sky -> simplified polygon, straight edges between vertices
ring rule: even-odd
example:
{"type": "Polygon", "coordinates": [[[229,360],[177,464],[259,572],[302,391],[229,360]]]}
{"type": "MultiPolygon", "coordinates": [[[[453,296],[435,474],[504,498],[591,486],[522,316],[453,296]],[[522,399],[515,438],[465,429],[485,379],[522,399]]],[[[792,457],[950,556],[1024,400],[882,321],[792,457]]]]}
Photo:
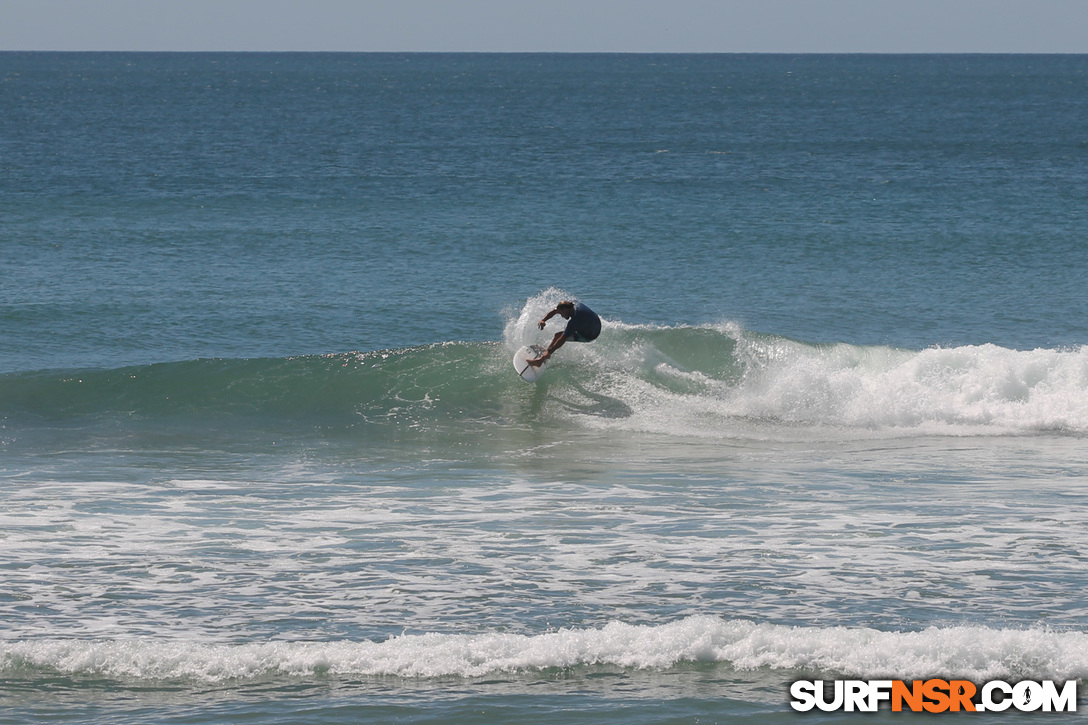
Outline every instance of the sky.
{"type": "Polygon", "coordinates": [[[770,52],[803,53],[844,52],[879,53],[983,52],[998,53],[1088,53],[1088,0],[0,0],[0,50],[278,51],[649,52],[770,52]]]}

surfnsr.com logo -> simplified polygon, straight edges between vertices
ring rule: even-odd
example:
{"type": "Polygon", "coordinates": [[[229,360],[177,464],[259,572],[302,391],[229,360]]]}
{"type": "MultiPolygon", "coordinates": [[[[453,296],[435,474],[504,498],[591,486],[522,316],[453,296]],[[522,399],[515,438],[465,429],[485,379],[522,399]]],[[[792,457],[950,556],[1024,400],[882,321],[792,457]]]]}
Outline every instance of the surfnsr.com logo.
{"type": "Polygon", "coordinates": [[[1001,712],[1011,709],[1022,712],[1076,712],[1077,694],[1076,680],[1067,681],[1059,687],[1052,681],[988,682],[979,687],[967,680],[926,679],[907,682],[900,680],[838,680],[826,682],[822,680],[798,680],[790,686],[791,706],[794,710],[806,712],[816,709],[822,711],[875,712],[886,702],[893,712],[1001,712]]]}

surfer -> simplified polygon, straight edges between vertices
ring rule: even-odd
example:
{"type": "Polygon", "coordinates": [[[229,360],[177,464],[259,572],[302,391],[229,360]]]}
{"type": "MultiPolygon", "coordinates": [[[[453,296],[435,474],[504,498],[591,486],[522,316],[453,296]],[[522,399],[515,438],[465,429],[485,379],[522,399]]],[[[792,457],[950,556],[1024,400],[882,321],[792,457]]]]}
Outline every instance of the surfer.
{"type": "Polygon", "coordinates": [[[598,315],[581,302],[561,301],[556,307],[545,315],[538,323],[539,329],[543,330],[550,319],[557,314],[569,321],[563,331],[556,333],[546,351],[539,358],[525,361],[530,365],[535,367],[540,365],[551,357],[551,355],[569,340],[576,342],[591,342],[599,336],[601,329],[601,321],[598,315]]]}

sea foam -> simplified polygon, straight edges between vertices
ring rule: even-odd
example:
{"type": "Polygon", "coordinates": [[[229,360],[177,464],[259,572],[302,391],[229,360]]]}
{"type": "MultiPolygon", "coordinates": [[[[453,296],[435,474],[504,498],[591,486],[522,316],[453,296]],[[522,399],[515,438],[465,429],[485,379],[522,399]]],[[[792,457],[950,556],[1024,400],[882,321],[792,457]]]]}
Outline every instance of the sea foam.
{"type": "Polygon", "coordinates": [[[405,634],[380,642],[277,642],[231,645],[141,639],[120,641],[50,640],[9,641],[0,644],[0,672],[6,677],[26,677],[47,672],[128,680],[183,680],[209,682],[235,679],[322,676],[478,677],[494,673],[604,665],[638,669],[661,669],[687,662],[718,662],[742,670],[798,670],[817,674],[899,678],[960,677],[980,681],[995,679],[1070,679],[1088,676],[1088,634],[1040,629],[1006,630],[977,627],[930,628],[914,632],[891,632],[849,627],[793,627],[699,615],[660,625],[633,625],[614,621],[600,628],[566,629],[535,635],[503,633],[455,634],[405,634]]]}

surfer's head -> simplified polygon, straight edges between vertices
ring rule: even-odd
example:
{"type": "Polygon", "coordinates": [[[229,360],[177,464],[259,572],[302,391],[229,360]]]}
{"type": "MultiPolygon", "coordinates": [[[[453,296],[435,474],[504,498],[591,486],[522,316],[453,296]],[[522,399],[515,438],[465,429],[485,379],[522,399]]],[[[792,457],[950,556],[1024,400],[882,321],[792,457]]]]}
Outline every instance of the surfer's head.
{"type": "Polygon", "coordinates": [[[575,304],[570,301],[562,301],[557,305],[556,310],[565,318],[569,318],[574,314],[575,304]]]}

